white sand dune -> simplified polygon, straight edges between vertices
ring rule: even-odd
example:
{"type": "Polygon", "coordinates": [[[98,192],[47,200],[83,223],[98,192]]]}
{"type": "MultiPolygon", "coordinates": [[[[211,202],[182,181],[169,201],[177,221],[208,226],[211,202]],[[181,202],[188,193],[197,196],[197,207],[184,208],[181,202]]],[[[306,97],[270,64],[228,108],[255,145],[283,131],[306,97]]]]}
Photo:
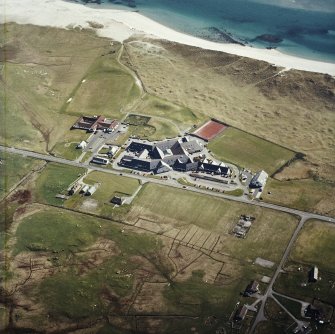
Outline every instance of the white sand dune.
{"type": "Polygon", "coordinates": [[[92,21],[103,24],[104,28],[98,30],[98,34],[105,37],[109,37],[118,41],[123,41],[134,34],[142,34],[183,44],[199,47],[204,49],[220,51],[237,55],[265,61],[271,64],[289,69],[295,69],[314,72],[325,73],[335,76],[335,64],[306,59],[284,54],[276,50],[261,49],[233,44],[224,44],[208,41],[175,31],[156,22],[136,12],[124,10],[102,9],[97,6],[93,8],[82,5],[60,0],[2,0],[0,3],[0,22],[16,22],[20,24],[32,24],[42,26],[64,27],[79,25],[83,27],[88,27],[88,21],[92,21]]]}

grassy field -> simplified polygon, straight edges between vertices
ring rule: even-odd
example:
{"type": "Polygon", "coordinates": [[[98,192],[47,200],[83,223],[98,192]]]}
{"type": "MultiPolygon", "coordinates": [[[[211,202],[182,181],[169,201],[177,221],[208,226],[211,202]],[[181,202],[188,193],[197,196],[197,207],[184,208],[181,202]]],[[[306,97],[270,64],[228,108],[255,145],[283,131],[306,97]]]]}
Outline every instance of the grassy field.
{"type": "Polygon", "coordinates": [[[86,141],[89,137],[91,135],[82,130],[72,130],[68,129],[68,131],[64,136],[63,141],[59,142],[53,147],[52,152],[57,156],[63,157],[63,158],[71,160],[75,160],[76,159],[81,155],[82,151],[81,149],[76,149],[76,146],[82,141],[86,141]]]}
{"type": "Polygon", "coordinates": [[[332,303],[335,299],[335,292],[333,287],[333,283],[335,280],[335,274],[324,270],[319,270],[319,276],[321,279],[314,283],[308,283],[309,272],[314,264],[303,264],[295,262],[290,262],[285,266],[285,271],[278,276],[274,286],[274,290],[281,293],[304,301],[311,302],[315,299],[318,299],[326,303],[332,303]],[[297,270],[299,266],[300,270],[297,270]]]}
{"type": "Polygon", "coordinates": [[[141,114],[151,116],[153,117],[156,116],[168,119],[177,124],[177,125],[181,130],[185,130],[196,124],[200,124],[204,118],[201,114],[194,112],[188,108],[180,106],[168,101],[152,95],[148,94],[142,99],[140,104],[136,107],[135,111],[141,114]]]}
{"type": "MultiPolygon", "coordinates": [[[[198,271],[194,271],[189,279],[183,282],[175,282],[165,288],[164,295],[169,307],[169,312],[173,314],[180,313],[191,316],[202,315],[204,322],[206,314],[221,318],[223,314],[227,314],[231,310],[232,306],[237,299],[239,294],[236,294],[236,287],[240,282],[238,281],[228,287],[217,286],[210,284],[206,284],[203,279],[204,273],[200,270],[198,271]]],[[[197,324],[202,327],[205,324],[197,324]]],[[[217,325],[222,325],[222,323],[218,323],[217,325]]]]}
{"type": "Polygon", "coordinates": [[[85,183],[90,184],[99,183],[100,185],[96,193],[95,194],[96,198],[100,201],[105,201],[111,196],[116,193],[126,196],[132,195],[139,186],[139,182],[138,180],[116,175],[99,172],[92,172],[83,180],[85,183]]]}
{"type": "Polygon", "coordinates": [[[28,25],[20,25],[9,23],[0,33],[6,31],[6,42],[16,51],[11,53],[6,64],[6,88],[3,82],[0,83],[0,91],[7,93],[0,96],[0,103],[5,107],[0,109],[0,117],[5,130],[0,132],[0,142],[39,151],[51,150],[57,142],[62,142],[76,118],[60,112],[62,107],[96,59],[102,55],[111,51],[110,40],[99,38],[91,31],[68,30],[28,25]]]}
{"type": "Polygon", "coordinates": [[[140,91],[133,78],[130,73],[125,70],[117,61],[114,54],[108,54],[98,58],[82,79],[86,81],[80,83],[78,87],[71,93],[72,101],[63,107],[63,112],[77,115],[88,114],[99,115],[101,114],[107,117],[119,119],[122,118],[122,109],[127,105],[139,97],[140,91]]]}
{"type": "Polygon", "coordinates": [[[151,117],[149,121],[145,124],[139,125],[131,125],[135,122],[131,122],[128,128],[127,136],[133,136],[153,141],[156,140],[162,140],[168,138],[173,138],[178,136],[179,132],[178,127],[174,123],[164,119],[153,117],[151,117]]]}
{"type": "Polygon", "coordinates": [[[335,252],[335,225],[330,223],[323,222],[315,220],[310,220],[305,225],[300,233],[290,256],[293,261],[305,263],[312,265],[317,265],[322,270],[329,271],[335,274],[335,265],[334,261],[329,261],[333,256],[335,252]]]}
{"type": "Polygon", "coordinates": [[[290,260],[286,265],[285,272],[280,274],[275,284],[275,290],[285,294],[303,300],[311,301],[315,298],[325,302],[332,303],[335,299],[335,292],[333,286],[335,279],[335,266],[332,260],[335,248],[334,247],[335,227],[331,224],[314,220],[310,220],[305,225],[298,237],[290,256],[290,260]],[[319,270],[319,276],[321,279],[314,283],[308,283],[309,272],[314,265],[318,266],[319,270]]]}
{"type": "Polygon", "coordinates": [[[129,125],[127,133],[127,137],[132,136],[136,138],[147,139],[152,136],[155,135],[156,130],[153,126],[147,125],[137,126],[133,125],[129,125]]]}
{"type": "Polygon", "coordinates": [[[66,191],[71,183],[77,179],[79,175],[84,173],[84,169],[80,168],[57,164],[55,163],[49,163],[44,169],[41,173],[39,177],[36,181],[34,192],[37,202],[44,203],[56,205],[61,205],[65,202],[61,199],[54,198],[58,193],[66,194],[66,191]]]}
{"type": "Polygon", "coordinates": [[[0,165],[0,200],[5,196],[12,187],[22,179],[22,178],[39,165],[39,161],[32,158],[27,157],[23,157],[19,155],[5,153],[1,151],[0,156],[0,161],[2,161],[0,165]]]}
{"type": "Polygon", "coordinates": [[[333,200],[335,196],[335,185],[321,181],[316,181],[312,179],[284,181],[280,181],[270,178],[267,183],[266,187],[266,191],[262,196],[264,200],[269,202],[299,209],[306,211],[310,211],[333,216],[335,215],[335,206],[333,200]],[[271,194],[266,193],[271,191],[271,194]]]}
{"type": "Polygon", "coordinates": [[[75,213],[53,208],[37,212],[23,219],[16,232],[15,254],[25,251],[38,253],[41,251],[50,253],[50,260],[59,265],[59,261],[62,259],[63,268],[54,274],[43,279],[41,283],[26,292],[28,297],[37,298],[45,304],[46,310],[52,317],[62,320],[64,316],[68,317],[73,320],[79,320],[85,317],[93,318],[113,312],[119,312],[123,305],[120,299],[131,295],[133,291],[134,273],[144,265],[138,259],[142,254],[148,259],[160,250],[161,244],[153,237],[128,231],[123,234],[120,233],[120,227],[111,222],[75,213]],[[90,254],[89,249],[98,238],[105,238],[113,243],[112,253],[104,254],[99,260],[90,254]],[[76,256],[76,263],[68,266],[69,258],[63,254],[76,256]],[[112,299],[112,303],[106,301],[107,297],[112,299]],[[133,259],[134,254],[138,257],[137,260],[133,259]],[[64,299],[68,300],[64,305],[64,299]]]}
{"type": "Polygon", "coordinates": [[[139,74],[147,90],[163,99],[172,101],[206,117],[215,117],[233,126],[289,148],[295,151],[306,153],[307,157],[311,161],[320,165],[320,176],[334,180],[335,176],[334,143],[334,130],[330,124],[334,124],[334,97],[326,92],[333,91],[335,83],[334,79],[322,74],[291,70],[282,75],[276,75],[281,69],[264,62],[214,51],[205,51],[201,48],[191,47],[166,41],[149,40],[142,41],[140,37],[126,43],[130,64],[139,74]],[[154,52],[148,52],[148,47],[160,51],[154,52]]]}
{"type": "Polygon", "coordinates": [[[247,133],[233,128],[228,128],[223,133],[208,144],[208,147],[216,157],[223,161],[227,161],[248,169],[250,169],[255,172],[263,169],[270,175],[294,156],[294,152],[291,151],[247,133]]]}
{"type": "Polygon", "coordinates": [[[301,303],[285,298],[277,295],[275,295],[275,297],[291,314],[298,319],[302,319],[301,312],[302,307],[301,303]]]}
{"type": "Polygon", "coordinates": [[[267,333],[280,334],[285,333],[288,327],[293,324],[293,320],[289,316],[272,298],[268,298],[265,307],[265,314],[269,321],[260,322],[256,328],[255,333],[260,334],[269,334],[267,333]]]}
{"type": "Polygon", "coordinates": [[[138,115],[134,114],[131,114],[127,116],[127,117],[124,121],[125,123],[129,123],[131,125],[145,125],[149,122],[151,117],[138,115]]]}
{"type": "Polygon", "coordinates": [[[84,183],[92,185],[99,184],[97,191],[90,198],[84,197],[79,194],[73,196],[65,202],[65,206],[85,211],[91,211],[105,215],[114,211],[117,213],[122,210],[114,209],[114,205],[110,203],[110,202],[114,195],[125,196],[129,196],[133,194],[139,186],[139,182],[137,180],[128,178],[122,176],[109,174],[100,172],[91,172],[88,176],[83,179],[84,183]],[[92,201],[97,205],[93,207],[85,206],[86,201],[92,201]]]}
{"type": "Polygon", "coordinates": [[[179,131],[177,126],[172,122],[170,122],[167,120],[159,118],[154,118],[154,117],[149,121],[148,125],[153,126],[155,129],[155,133],[151,135],[148,139],[151,140],[163,140],[167,138],[174,138],[178,136],[179,135],[179,131]]]}
{"type": "Polygon", "coordinates": [[[232,254],[236,257],[246,260],[248,259],[253,260],[258,256],[274,261],[278,261],[288,242],[291,235],[296,227],[297,219],[293,216],[258,207],[219,199],[204,195],[184,191],[158,185],[148,184],[143,187],[138,196],[134,200],[132,209],[127,218],[135,221],[139,216],[160,223],[171,224],[176,227],[183,227],[192,224],[207,230],[220,234],[222,239],[222,248],[224,252],[232,254]],[[228,235],[241,214],[247,214],[256,217],[256,221],[249,232],[246,239],[241,239],[228,235]],[[271,244],[271,252],[268,251],[268,244],[271,244]],[[168,203],[168,205],[161,205],[161,203],[168,203]]]}
{"type": "Polygon", "coordinates": [[[23,219],[16,232],[16,239],[15,252],[16,254],[23,251],[37,251],[64,252],[68,253],[81,250],[89,246],[95,241],[99,234],[99,225],[93,217],[87,217],[83,220],[81,215],[50,209],[38,212],[23,219]]]}

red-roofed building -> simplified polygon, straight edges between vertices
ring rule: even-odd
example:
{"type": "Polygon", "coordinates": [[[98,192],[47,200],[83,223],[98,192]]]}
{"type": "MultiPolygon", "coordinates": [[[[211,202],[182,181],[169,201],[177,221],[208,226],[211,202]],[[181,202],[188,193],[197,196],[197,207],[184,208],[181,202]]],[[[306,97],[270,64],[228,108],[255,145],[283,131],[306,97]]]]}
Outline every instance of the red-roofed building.
{"type": "Polygon", "coordinates": [[[84,116],[80,117],[77,121],[72,127],[72,129],[80,129],[92,132],[96,130],[103,130],[108,129],[113,131],[119,124],[119,122],[115,120],[111,120],[107,119],[103,116],[99,115],[101,116],[84,116]]]}

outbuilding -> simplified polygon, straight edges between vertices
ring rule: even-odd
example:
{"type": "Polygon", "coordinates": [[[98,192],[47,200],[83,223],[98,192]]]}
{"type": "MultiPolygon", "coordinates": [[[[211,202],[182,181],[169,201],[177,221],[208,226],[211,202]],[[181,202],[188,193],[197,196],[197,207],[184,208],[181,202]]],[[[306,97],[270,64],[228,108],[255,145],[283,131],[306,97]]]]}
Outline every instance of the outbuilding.
{"type": "Polygon", "coordinates": [[[124,199],[123,198],[118,196],[114,196],[111,201],[111,203],[118,205],[122,205],[124,203],[124,199]]]}
{"type": "Polygon", "coordinates": [[[77,146],[77,149],[85,149],[87,147],[87,143],[85,141],[81,141],[77,146]]]}
{"type": "Polygon", "coordinates": [[[259,290],[259,284],[258,282],[254,280],[255,281],[251,281],[246,288],[244,292],[244,296],[248,296],[246,297],[253,295],[253,294],[258,292],[259,290]]]}
{"type": "Polygon", "coordinates": [[[317,282],[318,280],[318,267],[315,266],[310,270],[309,275],[309,282],[317,282]]]}
{"type": "Polygon", "coordinates": [[[249,185],[249,188],[263,188],[265,185],[268,178],[268,174],[263,170],[258,172],[257,172],[252,179],[249,185]]]}
{"type": "Polygon", "coordinates": [[[81,189],[80,193],[86,193],[89,189],[90,186],[88,185],[86,185],[81,189]]]}
{"type": "Polygon", "coordinates": [[[96,186],[90,186],[85,195],[89,196],[93,195],[96,191],[97,190],[96,186]]]}
{"type": "Polygon", "coordinates": [[[107,165],[109,162],[109,160],[105,158],[99,157],[92,157],[94,158],[90,161],[93,163],[94,163],[102,165],[107,165]]]}
{"type": "Polygon", "coordinates": [[[235,314],[234,319],[236,321],[240,321],[244,320],[245,317],[248,311],[248,309],[246,305],[244,305],[238,309],[235,314]]]}

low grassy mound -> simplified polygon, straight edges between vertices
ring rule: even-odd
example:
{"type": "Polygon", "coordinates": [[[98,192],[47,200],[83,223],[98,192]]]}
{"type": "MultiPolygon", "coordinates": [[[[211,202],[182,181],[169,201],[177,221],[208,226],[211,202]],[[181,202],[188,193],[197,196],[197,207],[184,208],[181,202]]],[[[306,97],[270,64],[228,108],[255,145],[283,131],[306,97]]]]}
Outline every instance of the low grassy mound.
{"type": "Polygon", "coordinates": [[[67,253],[85,248],[94,242],[99,234],[99,225],[94,218],[88,217],[83,220],[81,215],[74,214],[66,212],[60,212],[56,210],[39,211],[23,219],[17,230],[16,235],[17,240],[15,248],[15,253],[26,251],[46,251],[59,252],[63,251],[67,253]]]}

